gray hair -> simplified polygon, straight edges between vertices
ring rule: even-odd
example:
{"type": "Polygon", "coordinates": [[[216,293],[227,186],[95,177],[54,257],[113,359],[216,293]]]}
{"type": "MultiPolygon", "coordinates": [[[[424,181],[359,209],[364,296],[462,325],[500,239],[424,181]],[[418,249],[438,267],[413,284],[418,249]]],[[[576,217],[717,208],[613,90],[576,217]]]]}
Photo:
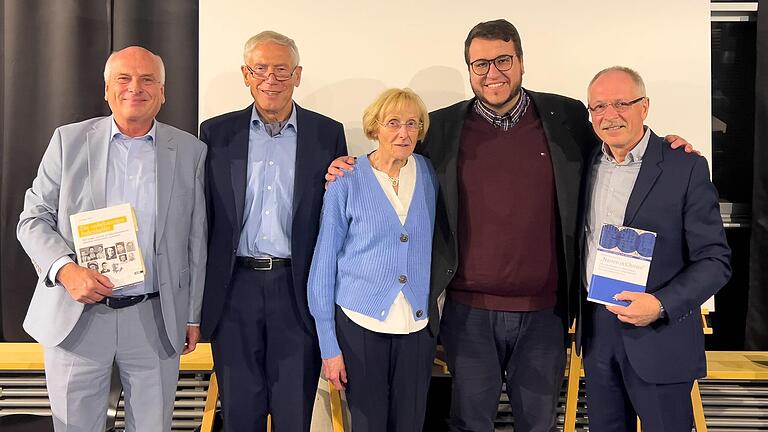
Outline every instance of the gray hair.
{"type": "Polygon", "coordinates": [[[103,74],[105,82],[109,81],[109,79],[111,72],[111,65],[113,61],[115,56],[124,50],[130,48],[139,48],[145,51],[153,57],[156,62],[159,69],[159,80],[161,84],[165,85],[165,68],[164,63],[161,57],[153,53],[145,48],[137,46],[130,46],[132,47],[127,47],[121,50],[112,52],[106,61],[103,74]]]}
{"type": "Polygon", "coordinates": [[[292,58],[294,62],[293,66],[298,66],[300,62],[299,52],[296,44],[294,40],[282,34],[272,31],[263,31],[252,37],[245,43],[243,58],[245,63],[247,64],[250,54],[258,45],[269,42],[288,47],[291,52],[292,58]]]}
{"type": "Polygon", "coordinates": [[[644,82],[642,78],[639,73],[632,69],[627,67],[621,66],[614,66],[603,69],[599,72],[593,77],[588,86],[588,91],[596,80],[600,78],[603,75],[612,72],[621,72],[627,74],[632,80],[641,94],[639,96],[646,96],[646,90],[644,82]]]}

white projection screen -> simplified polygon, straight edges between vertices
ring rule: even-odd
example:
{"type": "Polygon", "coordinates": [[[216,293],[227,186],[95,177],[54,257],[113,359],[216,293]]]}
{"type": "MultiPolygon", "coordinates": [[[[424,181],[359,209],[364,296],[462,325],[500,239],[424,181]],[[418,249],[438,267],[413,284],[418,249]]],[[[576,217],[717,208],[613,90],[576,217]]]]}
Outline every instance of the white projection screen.
{"type": "Polygon", "coordinates": [[[711,161],[710,4],[708,0],[582,1],[519,0],[504,2],[476,2],[447,0],[329,1],[201,0],[200,5],[200,32],[199,107],[200,121],[225,112],[242,109],[253,102],[240,74],[244,41],[262,30],[274,30],[293,38],[299,47],[303,69],[302,82],[293,95],[298,104],[343,122],[351,154],[360,155],[373,147],[360,130],[362,111],[386,87],[410,87],[420,94],[431,111],[472,96],[463,55],[463,42],[470,28],[478,22],[505,17],[517,27],[522,37],[525,72],[523,86],[533,90],[557,93],[586,101],[586,86],[596,71],[615,64],[635,68],[645,79],[651,109],[647,123],[659,134],[674,133],[684,136],[711,161]]]}

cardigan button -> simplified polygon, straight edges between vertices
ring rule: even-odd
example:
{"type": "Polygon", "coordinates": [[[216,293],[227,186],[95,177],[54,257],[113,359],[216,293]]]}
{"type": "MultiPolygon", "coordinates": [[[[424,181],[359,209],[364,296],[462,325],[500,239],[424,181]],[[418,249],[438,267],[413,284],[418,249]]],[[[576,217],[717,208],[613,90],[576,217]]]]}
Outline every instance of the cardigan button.
{"type": "Polygon", "coordinates": [[[401,234],[399,239],[400,239],[401,242],[407,242],[409,240],[409,236],[406,234],[401,234]]]}
{"type": "Polygon", "coordinates": [[[407,282],[407,278],[406,275],[400,275],[398,279],[401,284],[405,284],[407,282]]]}
{"type": "Polygon", "coordinates": [[[417,310],[416,312],[416,316],[417,318],[421,318],[423,315],[423,310],[417,310]]]}

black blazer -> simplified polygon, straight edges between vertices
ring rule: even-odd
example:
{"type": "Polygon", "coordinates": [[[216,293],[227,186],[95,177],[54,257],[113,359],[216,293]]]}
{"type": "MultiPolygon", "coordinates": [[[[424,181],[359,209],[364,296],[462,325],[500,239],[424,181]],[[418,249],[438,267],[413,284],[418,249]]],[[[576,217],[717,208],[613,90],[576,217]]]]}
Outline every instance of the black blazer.
{"type": "MultiPolygon", "coordinates": [[[[558,95],[527,91],[541,120],[550,150],[555,181],[558,228],[558,254],[559,280],[558,311],[568,325],[575,318],[579,311],[578,284],[580,277],[580,262],[578,258],[581,222],[580,204],[583,192],[584,162],[597,144],[584,105],[579,101],[558,95]]],[[[470,99],[430,113],[430,126],[424,141],[417,145],[416,152],[429,157],[435,169],[440,185],[434,233],[430,293],[430,329],[436,335],[439,330],[437,299],[453,278],[458,265],[458,246],[456,238],[458,196],[457,175],[457,157],[464,120],[475,99],[470,99]]]]}
{"type": "MultiPolygon", "coordinates": [[[[700,317],[700,305],[719,290],[731,276],[730,254],[720,214],[717,191],[709,178],[708,166],[705,158],[679,150],[674,150],[662,139],[652,133],[633,189],[627,205],[624,221],[625,226],[656,232],[657,237],[645,292],[653,293],[662,303],[669,317],[644,327],[622,324],[622,334],[625,351],[634,369],[643,380],[658,384],[690,381],[707,375],[703,333],[700,317]]],[[[590,320],[584,320],[584,338],[589,338],[592,332],[590,320]]]]}
{"type": "MultiPolygon", "coordinates": [[[[229,294],[237,249],[243,224],[247,174],[247,163],[250,121],[253,105],[243,110],[224,114],[203,122],[200,131],[200,140],[209,145],[206,163],[206,197],[208,213],[208,254],[201,322],[201,330],[203,337],[210,339],[215,332],[229,294]]],[[[308,331],[315,333],[314,321],[308,311],[306,287],[309,270],[319,227],[319,220],[325,184],[324,176],[329,165],[336,158],[347,154],[346,141],[342,124],[320,114],[301,108],[296,103],[297,117],[297,143],[295,168],[291,248],[293,282],[298,310],[308,331]]]]}

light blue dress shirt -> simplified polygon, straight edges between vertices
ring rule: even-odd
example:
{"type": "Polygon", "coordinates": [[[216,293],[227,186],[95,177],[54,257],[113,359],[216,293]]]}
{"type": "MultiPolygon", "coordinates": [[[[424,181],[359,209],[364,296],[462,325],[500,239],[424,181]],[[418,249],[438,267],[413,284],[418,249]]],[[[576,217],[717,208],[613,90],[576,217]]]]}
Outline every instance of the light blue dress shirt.
{"type": "Polygon", "coordinates": [[[244,221],[237,252],[238,256],[263,257],[268,256],[286,258],[291,258],[291,242],[292,214],[297,137],[296,109],[294,104],[290,117],[280,133],[270,137],[254,106],[251,116],[249,138],[246,193],[244,209],[244,221]]]}
{"type": "Polygon", "coordinates": [[[585,267],[583,284],[588,289],[592,275],[602,224],[606,223],[620,226],[624,224],[625,213],[628,202],[641,168],[642,160],[650,138],[650,128],[645,127],[645,133],[638,144],[627,154],[623,162],[617,162],[607,148],[607,144],[603,143],[599,154],[593,162],[591,176],[589,182],[590,190],[589,205],[586,210],[585,245],[584,259],[585,267]]]}
{"type": "Polygon", "coordinates": [[[138,222],[138,243],[142,253],[146,270],[144,282],[128,286],[113,293],[118,296],[147,294],[155,291],[155,254],[154,239],[156,220],[156,189],[157,183],[155,142],[156,122],[146,135],[134,138],[121,134],[113,118],[111,131],[107,164],[106,193],[106,206],[112,206],[129,202],[133,208],[138,222]]]}

